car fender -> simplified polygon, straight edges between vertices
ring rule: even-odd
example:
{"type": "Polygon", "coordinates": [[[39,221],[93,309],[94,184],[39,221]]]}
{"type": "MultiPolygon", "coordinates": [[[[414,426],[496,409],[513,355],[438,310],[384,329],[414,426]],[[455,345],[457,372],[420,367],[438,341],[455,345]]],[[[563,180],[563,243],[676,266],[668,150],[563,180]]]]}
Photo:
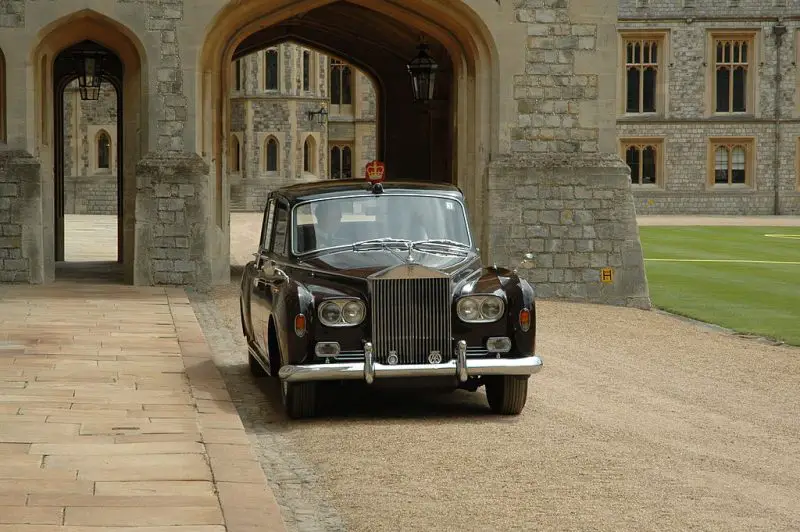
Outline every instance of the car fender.
{"type": "Polygon", "coordinates": [[[279,290],[274,299],[272,317],[281,354],[281,364],[298,364],[304,362],[312,350],[313,343],[312,332],[312,324],[315,317],[313,296],[306,286],[295,281],[289,281],[279,290]],[[306,327],[302,336],[298,336],[295,330],[295,318],[302,313],[305,317],[306,327]]]}
{"type": "Polygon", "coordinates": [[[532,354],[535,346],[535,291],[528,281],[518,276],[514,271],[503,268],[486,267],[481,270],[479,277],[468,280],[457,289],[455,295],[454,306],[460,297],[475,294],[491,294],[496,295],[504,299],[506,307],[505,329],[508,336],[512,339],[515,353],[522,355],[532,354]],[[520,312],[524,309],[528,309],[531,313],[531,325],[527,331],[523,331],[520,322],[520,312]]]}

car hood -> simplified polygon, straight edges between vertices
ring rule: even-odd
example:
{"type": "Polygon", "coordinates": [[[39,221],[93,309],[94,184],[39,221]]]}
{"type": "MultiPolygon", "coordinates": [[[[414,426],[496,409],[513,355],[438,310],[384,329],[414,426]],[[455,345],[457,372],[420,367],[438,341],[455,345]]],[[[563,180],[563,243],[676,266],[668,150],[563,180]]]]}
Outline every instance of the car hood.
{"type": "MultiPolygon", "coordinates": [[[[356,252],[349,250],[341,251],[307,259],[301,262],[306,266],[331,273],[364,279],[387,268],[408,263],[404,260],[407,256],[408,252],[399,250],[394,253],[385,250],[356,252]]],[[[423,266],[450,274],[477,260],[477,255],[472,252],[465,256],[450,256],[414,251],[411,256],[414,264],[423,266]]]]}

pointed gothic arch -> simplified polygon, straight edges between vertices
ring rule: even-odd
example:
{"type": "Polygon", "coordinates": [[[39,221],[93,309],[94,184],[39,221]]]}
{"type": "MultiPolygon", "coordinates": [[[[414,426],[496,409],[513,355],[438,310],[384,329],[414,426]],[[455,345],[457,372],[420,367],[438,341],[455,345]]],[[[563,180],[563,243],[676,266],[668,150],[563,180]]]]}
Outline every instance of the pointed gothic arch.
{"type": "MultiPolygon", "coordinates": [[[[57,90],[62,91],[68,80],[55,78],[54,65],[60,53],[82,43],[92,43],[114,54],[122,66],[120,79],[108,80],[118,91],[120,122],[117,141],[117,168],[120,176],[119,183],[118,257],[122,259],[125,282],[134,283],[137,248],[137,222],[134,216],[137,191],[135,172],[137,162],[149,151],[150,139],[147,98],[147,74],[145,49],[134,32],[118,21],[89,8],[62,17],[42,28],[39,33],[40,39],[30,52],[30,64],[34,66],[34,97],[27,100],[29,107],[29,115],[34,117],[36,126],[28,131],[27,146],[30,153],[38,153],[43,169],[57,166],[57,148],[54,136],[57,132],[51,126],[56,121],[55,100],[57,90]]],[[[52,192],[42,195],[42,232],[48,232],[55,225],[55,236],[42,235],[42,242],[63,242],[63,221],[59,227],[59,216],[63,216],[63,209],[59,212],[60,199],[52,192]]],[[[56,250],[45,246],[42,250],[41,271],[43,280],[54,279],[56,250]]],[[[55,180],[54,185],[58,185],[58,174],[42,171],[43,179],[55,180]]],[[[45,190],[55,190],[55,186],[46,186],[45,190]]]]}

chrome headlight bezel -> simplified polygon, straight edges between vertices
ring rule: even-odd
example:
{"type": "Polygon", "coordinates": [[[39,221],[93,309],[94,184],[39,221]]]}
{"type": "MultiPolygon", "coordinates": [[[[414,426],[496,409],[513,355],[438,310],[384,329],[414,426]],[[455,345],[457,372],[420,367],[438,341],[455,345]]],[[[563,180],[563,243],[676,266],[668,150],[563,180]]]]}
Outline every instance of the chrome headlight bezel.
{"type": "Polygon", "coordinates": [[[360,325],[366,317],[366,305],[360,298],[330,298],[322,301],[319,305],[317,311],[317,317],[324,326],[329,327],[354,327],[360,325]],[[360,314],[356,321],[349,321],[346,317],[345,308],[355,306],[357,306],[360,314]],[[335,309],[336,320],[326,319],[324,316],[326,309],[335,309]]]}
{"type": "Polygon", "coordinates": [[[469,295],[459,298],[456,304],[456,313],[459,319],[465,323],[493,323],[498,321],[505,316],[505,301],[501,297],[491,294],[477,294],[475,295],[469,295]],[[475,305],[478,317],[474,318],[469,318],[464,315],[463,311],[463,307],[470,304],[475,305]],[[499,312],[491,313],[484,309],[486,303],[499,305],[499,312]]]}

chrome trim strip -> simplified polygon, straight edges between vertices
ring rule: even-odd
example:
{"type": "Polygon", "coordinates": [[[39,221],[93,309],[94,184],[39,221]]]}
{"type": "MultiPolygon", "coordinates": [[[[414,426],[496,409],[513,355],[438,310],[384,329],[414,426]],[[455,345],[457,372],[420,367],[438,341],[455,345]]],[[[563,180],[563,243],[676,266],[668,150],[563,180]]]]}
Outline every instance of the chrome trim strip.
{"type": "MultiPolygon", "coordinates": [[[[437,364],[386,365],[374,362],[370,348],[369,362],[334,363],[307,365],[289,365],[281,367],[278,375],[283,381],[294,382],[332,380],[358,380],[363,379],[370,383],[376,378],[452,376],[458,378],[458,360],[437,364]]],[[[543,360],[536,355],[513,359],[495,359],[465,360],[465,371],[468,377],[496,375],[532,375],[537,373],[543,368],[543,360]]]]}

